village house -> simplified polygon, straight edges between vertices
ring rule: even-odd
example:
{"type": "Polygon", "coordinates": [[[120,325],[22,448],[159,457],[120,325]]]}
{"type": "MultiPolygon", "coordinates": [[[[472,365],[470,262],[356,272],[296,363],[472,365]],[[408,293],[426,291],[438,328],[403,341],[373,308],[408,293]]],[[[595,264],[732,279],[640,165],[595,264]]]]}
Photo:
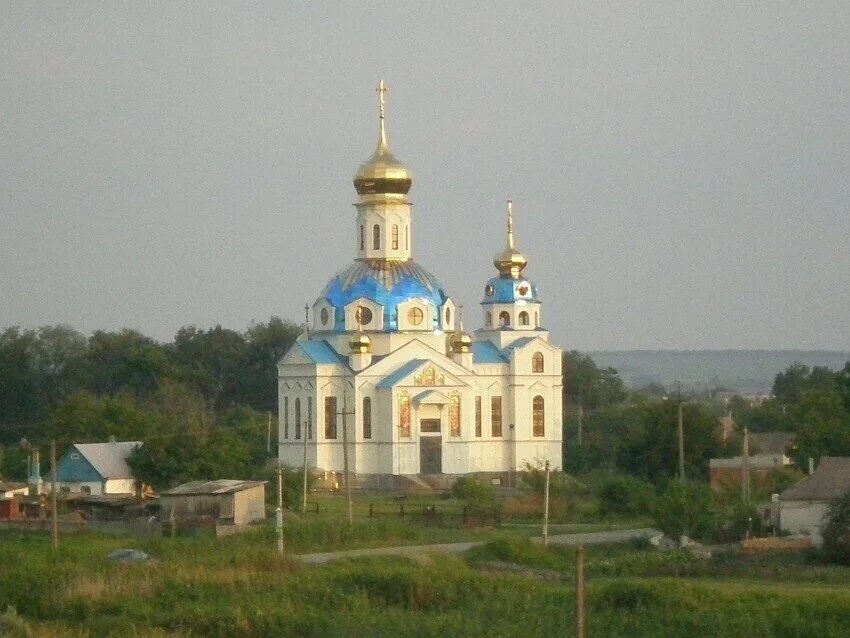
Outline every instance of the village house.
{"type": "MultiPolygon", "coordinates": [[[[788,455],[796,440],[796,435],[790,432],[749,433],[749,453],[748,461],[751,483],[755,489],[770,488],[773,484],[773,472],[790,465],[792,461],[788,455]]],[[[733,457],[710,459],[709,464],[711,488],[716,491],[726,488],[737,487],[742,484],[744,472],[743,455],[733,457]]]]}
{"type": "Polygon", "coordinates": [[[811,536],[814,544],[818,545],[822,543],[822,532],[825,518],[830,502],[850,492],[850,457],[822,457],[817,470],[797,484],[781,493],[779,497],[780,517],[780,530],[792,534],[802,534],[811,536]]]}
{"type": "Polygon", "coordinates": [[[183,521],[195,521],[206,518],[220,524],[242,526],[265,518],[265,481],[253,481],[220,479],[209,481],[192,481],[160,493],[160,520],[164,522],[172,520],[183,521]]]}
{"type": "Polygon", "coordinates": [[[111,441],[104,443],[74,443],[63,455],[57,465],[57,487],[60,492],[81,493],[96,495],[113,494],[134,494],[136,483],[127,460],[133,450],[142,444],[138,441],[129,441],[121,442],[111,441]]]}

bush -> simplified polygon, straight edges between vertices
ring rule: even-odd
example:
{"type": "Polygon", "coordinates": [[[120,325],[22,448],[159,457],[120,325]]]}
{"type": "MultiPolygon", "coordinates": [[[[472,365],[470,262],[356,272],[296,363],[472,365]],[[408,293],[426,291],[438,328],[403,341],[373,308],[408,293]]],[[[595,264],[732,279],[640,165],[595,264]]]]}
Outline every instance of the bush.
{"type": "Polygon", "coordinates": [[[492,487],[484,483],[476,477],[468,477],[462,476],[455,481],[452,488],[452,495],[458,499],[466,501],[470,505],[484,506],[492,504],[495,499],[495,494],[492,487]]]}
{"type": "Polygon", "coordinates": [[[823,533],[823,554],[828,561],[846,565],[850,565],[850,491],[843,496],[835,500],[830,504],[823,533]]]}
{"type": "Polygon", "coordinates": [[[709,538],[713,529],[712,500],[711,493],[708,487],[702,484],[690,483],[683,483],[674,479],[655,502],[653,509],[653,516],[655,524],[659,529],[672,538],[677,539],[684,535],[694,538],[705,540],[709,538]]]}
{"type": "Polygon", "coordinates": [[[632,477],[621,475],[616,475],[605,480],[600,487],[597,494],[600,502],[600,512],[604,515],[639,516],[645,514],[651,506],[653,498],[653,490],[649,484],[632,477]]]}

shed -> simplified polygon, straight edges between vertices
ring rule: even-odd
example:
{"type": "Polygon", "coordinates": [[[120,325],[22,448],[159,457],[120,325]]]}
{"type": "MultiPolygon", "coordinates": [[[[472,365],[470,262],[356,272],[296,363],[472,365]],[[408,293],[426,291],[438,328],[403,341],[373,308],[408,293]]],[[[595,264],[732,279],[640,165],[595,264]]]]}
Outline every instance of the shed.
{"type": "Polygon", "coordinates": [[[80,492],[94,495],[109,494],[132,494],[135,490],[135,480],[127,460],[134,449],[142,445],[140,441],[126,441],[122,442],[110,441],[105,443],[75,443],[65,452],[57,465],[57,484],[59,490],[67,492],[80,492]]]}
{"type": "Polygon", "coordinates": [[[160,520],[167,521],[173,517],[178,520],[188,520],[211,516],[216,522],[240,526],[265,518],[265,481],[255,481],[221,479],[209,481],[192,481],[160,493],[160,520]]]}
{"type": "Polygon", "coordinates": [[[27,483],[13,482],[6,482],[0,481],[0,499],[7,498],[12,498],[16,496],[27,496],[29,492],[29,487],[27,483]]]}
{"type": "Polygon", "coordinates": [[[823,457],[816,471],[795,485],[780,494],[780,527],[782,531],[794,534],[809,534],[816,545],[822,543],[822,532],[824,521],[830,502],[850,492],[850,457],[823,457]]]}

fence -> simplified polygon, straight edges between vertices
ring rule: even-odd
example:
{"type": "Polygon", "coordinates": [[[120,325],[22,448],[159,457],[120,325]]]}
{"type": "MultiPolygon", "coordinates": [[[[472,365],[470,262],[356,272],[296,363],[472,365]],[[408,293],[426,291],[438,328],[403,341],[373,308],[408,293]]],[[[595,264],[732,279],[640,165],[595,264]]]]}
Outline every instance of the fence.
{"type": "Polygon", "coordinates": [[[392,517],[413,520],[437,527],[474,527],[489,526],[500,527],[502,522],[502,512],[500,507],[476,507],[470,506],[456,507],[436,505],[423,505],[419,506],[401,503],[397,507],[383,505],[377,506],[373,503],[369,503],[369,518],[392,517]]]}

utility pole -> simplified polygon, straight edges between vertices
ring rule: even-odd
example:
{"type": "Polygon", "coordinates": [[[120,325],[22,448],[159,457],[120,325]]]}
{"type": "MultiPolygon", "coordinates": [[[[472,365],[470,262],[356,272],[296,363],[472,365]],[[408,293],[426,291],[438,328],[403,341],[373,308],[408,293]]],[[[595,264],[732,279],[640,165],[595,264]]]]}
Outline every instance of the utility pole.
{"type": "Polygon", "coordinates": [[[678,405],[678,424],[677,428],[678,434],[678,445],[679,477],[680,481],[684,484],[685,480],[684,444],[683,431],[683,403],[680,401],[678,405]]]}
{"type": "Polygon", "coordinates": [[[271,435],[271,413],[269,410],[267,413],[268,420],[267,418],[267,454],[271,455],[270,454],[271,448],[270,449],[271,435]]]}
{"type": "Polygon", "coordinates": [[[303,483],[302,506],[302,515],[306,514],[307,504],[307,480],[308,476],[307,463],[307,457],[308,447],[307,442],[309,431],[309,419],[304,421],[303,452],[303,483]]]}
{"type": "Polygon", "coordinates": [[[575,577],[575,603],[576,607],[575,611],[576,619],[576,634],[577,638],[585,638],[585,606],[584,602],[585,590],[584,559],[584,545],[578,545],[576,556],[575,577]]]}
{"type": "Polygon", "coordinates": [[[744,428],[742,447],[742,497],[745,504],[749,506],[751,497],[750,473],[749,460],[749,439],[748,428],[744,428]]]}
{"type": "Polygon", "coordinates": [[[548,544],[548,530],[549,508],[549,496],[550,474],[550,461],[546,459],[545,466],[544,502],[544,504],[542,538],[542,543],[544,547],[548,544]]]}
{"type": "Polygon", "coordinates": [[[349,526],[353,526],[353,516],[348,456],[348,441],[347,416],[356,414],[353,410],[349,412],[347,406],[347,391],[343,389],[343,403],[342,412],[337,414],[342,415],[343,445],[344,481],[345,488],[347,496],[347,505],[349,526]]]}
{"type": "Polygon", "coordinates": [[[277,550],[280,555],[284,555],[283,521],[283,487],[282,466],[279,458],[278,460],[277,475],[278,505],[276,511],[277,550]]]}
{"type": "Polygon", "coordinates": [[[55,439],[51,441],[51,479],[52,483],[51,496],[52,522],[52,537],[54,550],[58,550],[58,529],[57,506],[57,479],[56,456],[56,444],[55,439]]]}
{"type": "Polygon", "coordinates": [[[583,406],[579,398],[578,409],[578,413],[577,442],[579,447],[583,446],[582,445],[583,423],[583,406]]]}

